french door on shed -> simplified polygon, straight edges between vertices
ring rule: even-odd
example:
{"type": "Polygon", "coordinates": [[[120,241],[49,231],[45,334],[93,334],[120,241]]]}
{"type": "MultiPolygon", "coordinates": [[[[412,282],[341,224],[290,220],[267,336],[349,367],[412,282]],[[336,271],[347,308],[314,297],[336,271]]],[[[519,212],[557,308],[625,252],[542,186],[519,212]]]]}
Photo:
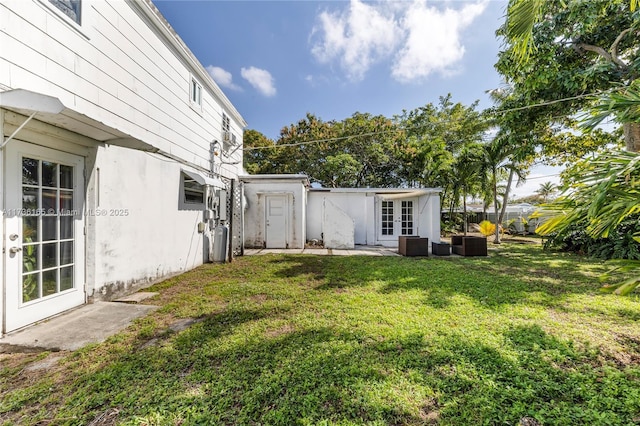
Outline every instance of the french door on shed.
{"type": "Polygon", "coordinates": [[[417,199],[388,200],[383,199],[379,201],[378,218],[378,241],[389,241],[394,240],[397,242],[399,236],[406,236],[417,235],[416,230],[416,226],[415,207],[417,203],[417,199]]]}

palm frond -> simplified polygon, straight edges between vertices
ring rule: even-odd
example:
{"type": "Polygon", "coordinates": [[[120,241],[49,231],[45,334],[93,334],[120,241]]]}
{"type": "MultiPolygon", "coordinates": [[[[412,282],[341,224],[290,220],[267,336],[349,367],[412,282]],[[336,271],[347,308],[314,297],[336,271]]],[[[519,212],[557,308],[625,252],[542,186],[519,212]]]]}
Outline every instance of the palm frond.
{"type": "Polygon", "coordinates": [[[507,10],[506,33],[507,39],[513,43],[513,52],[518,62],[525,62],[534,47],[533,42],[533,29],[535,24],[541,20],[541,11],[545,0],[512,0],[509,4],[507,10]]]}

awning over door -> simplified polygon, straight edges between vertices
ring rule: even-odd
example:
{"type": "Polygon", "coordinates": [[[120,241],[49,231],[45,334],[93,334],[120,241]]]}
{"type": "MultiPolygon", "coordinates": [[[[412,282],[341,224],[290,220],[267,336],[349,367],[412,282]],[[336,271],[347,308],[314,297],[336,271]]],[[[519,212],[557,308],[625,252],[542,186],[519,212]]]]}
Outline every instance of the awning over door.
{"type": "Polygon", "coordinates": [[[390,193],[376,193],[377,196],[384,200],[392,200],[410,198],[415,197],[419,197],[423,195],[433,194],[438,192],[438,189],[416,189],[414,190],[406,190],[402,192],[390,193]]]}
{"type": "Polygon", "coordinates": [[[33,115],[37,115],[37,120],[68,130],[101,142],[133,149],[152,152],[159,151],[156,147],[137,138],[120,131],[106,124],[87,116],[64,105],[58,98],[22,89],[15,89],[0,93],[0,107],[27,116],[31,119],[33,115]]]}

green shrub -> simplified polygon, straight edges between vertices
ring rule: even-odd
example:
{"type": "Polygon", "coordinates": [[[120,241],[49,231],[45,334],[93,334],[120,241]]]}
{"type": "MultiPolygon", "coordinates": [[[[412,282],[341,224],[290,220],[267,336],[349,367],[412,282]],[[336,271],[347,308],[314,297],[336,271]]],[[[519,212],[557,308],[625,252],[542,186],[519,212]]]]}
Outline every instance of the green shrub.
{"type": "Polygon", "coordinates": [[[563,251],[572,252],[601,259],[621,259],[640,260],[640,244],[634,240],[633,235],[640,231],[640,216],[637,215],[624,220],[613,230],[609,234],[607,238],[594,238],[589,235],[586,229],[586,224],[582,223],[571,225],[565,232],[550,234],[544,244],[546,248],[555,248],[563,251]]]}

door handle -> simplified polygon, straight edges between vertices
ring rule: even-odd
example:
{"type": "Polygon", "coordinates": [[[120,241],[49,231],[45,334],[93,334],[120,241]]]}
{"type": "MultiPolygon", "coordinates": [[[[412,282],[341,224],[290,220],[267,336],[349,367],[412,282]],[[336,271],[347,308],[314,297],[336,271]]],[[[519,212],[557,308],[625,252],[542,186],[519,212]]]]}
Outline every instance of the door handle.
{"type": "Polygon", "coordinates": [[[11,254],[14,254],[19,252],[23,250],[22,249],[21,247],[11,247],[9,251],[10,251],[11,254]]]}

